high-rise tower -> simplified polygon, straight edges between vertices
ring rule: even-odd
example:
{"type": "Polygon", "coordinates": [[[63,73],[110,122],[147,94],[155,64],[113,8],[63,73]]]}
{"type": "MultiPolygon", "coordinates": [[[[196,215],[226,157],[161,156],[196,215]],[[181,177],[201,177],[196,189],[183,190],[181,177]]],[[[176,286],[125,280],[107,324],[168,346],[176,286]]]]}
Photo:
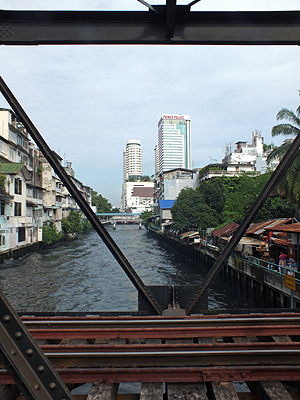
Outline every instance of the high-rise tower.
{"type": "Polygon", "coordinates": [[[158,124],[158,147],[159,169],[159,173],[176,168],[180,168],[191,169],[191,118],[189,115],[173,114],[163,114],[158,124]]]}
{"type": "Polygon", "coordinates": [[[123,178],[124,183],[129,180],[137,180],[141,177],[143,172],[142,167],[142,149],[140,140],[135,139],[131,139],[126,142],[126,147],[123,154],[123,171],[124,169],[123,178]]]}

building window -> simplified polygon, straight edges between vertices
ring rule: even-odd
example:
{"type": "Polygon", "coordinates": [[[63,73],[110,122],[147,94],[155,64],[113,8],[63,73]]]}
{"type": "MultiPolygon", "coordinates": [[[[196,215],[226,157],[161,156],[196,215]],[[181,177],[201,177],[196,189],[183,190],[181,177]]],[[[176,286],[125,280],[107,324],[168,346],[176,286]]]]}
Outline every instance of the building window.
{"type": "Polygon", "coordinates": [[[3,215],[1,216],[5,215],[5,202],[0,202],[0,215],[3,215]]]}
{"type": "Polygon", "coordinates": [[[22,206],[21,208],[22,204],[21,203],[15,202],[14,205],[14,216],[21,216],[22,206]]]}
{"type": "Polygon", "coordinates": [[[22,193],[22,183],[21,179],[17,178],[15,178],[15,194],[17,194],[21,195],[22,193]]]}
{"type": "Polygon", "coordinates": [[[15,158],[15,152],[14,148],[10,147],[10,158],[14,160],[15,158]]]}
{"type": "Polygon", "coordinates": [[[25,227],[19,227],[18,230],[18,242],[22,242],[25,241],[25,227]]]}

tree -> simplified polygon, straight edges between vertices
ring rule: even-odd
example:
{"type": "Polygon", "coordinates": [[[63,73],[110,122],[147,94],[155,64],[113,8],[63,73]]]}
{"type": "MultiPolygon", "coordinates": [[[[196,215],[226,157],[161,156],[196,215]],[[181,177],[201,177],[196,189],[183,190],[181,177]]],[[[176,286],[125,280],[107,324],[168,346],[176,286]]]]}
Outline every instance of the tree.
{"type": "Polygon", "coordinates": [[[172,223],[175,228],[182,230],[187,228],[196,227],[196,228],[213,227],[218,225],[218,219],[216,211],[207,205],[204,201],[199,190],[195,190],[191,188],[184,188],[180,193],[178,197],[171,210],[172,214],[172,223]]]}
{"type": "Polygon", "coordinates": [[[208,206],[216,211],[218,216],[220,217],[224,207],[225,203],[224,185],[223,184],[222,179],[218,178],[214,178],[207,181],[202,182],[197,190],[199,190],[202,196],[204,201],[208,206]]]}
{"type": "Polygon", "coordinates": [[[112,209],[112,207],[111,203],[109,203],[107,199],[102,196],[102,195],[95,191],[93,191],[91,192],[92,200],[92,205],[95,206],[96,206],[98,214],[99,213],[110,213],[112,209]]]}
{"type": "Polygon", "coordinates": [[[149,219],[155,214],[153,212],[149,210],[146,210],[141,213],[140,217],[144,226],[147,227],[149,223],[149,219]]]}
{"type": "MultiPolygon", "coordinates": [[[[284,193],[297,203],[297,215],[300,215],[300,153],[295,158],[284,177],[282,179],[279,186],[284,193]]],[[[281,109],[276,116],[277,120],[285,120],[288,122],[279,124],[273,127],[271,132],[272,136],[276,136],[281,135],[290,137],[294,137],[300,133],[300,105],[295,112],[285,108],[281,109]]],[[[292,140],[286,140],[282,145],[274,149],[270,154],[267,161],[270,161],[277,158],[282,159],[292,142],[292,140]]]]}
{"type": "Polygon", "coordinates": [[[87,230],[91,229],[91,225],[87,219],[83,217],[82,212],[78,210],[72,210],[68,216],[62,220],[62,229],[65,234],[70,233],[82,233],[87,230]]]}

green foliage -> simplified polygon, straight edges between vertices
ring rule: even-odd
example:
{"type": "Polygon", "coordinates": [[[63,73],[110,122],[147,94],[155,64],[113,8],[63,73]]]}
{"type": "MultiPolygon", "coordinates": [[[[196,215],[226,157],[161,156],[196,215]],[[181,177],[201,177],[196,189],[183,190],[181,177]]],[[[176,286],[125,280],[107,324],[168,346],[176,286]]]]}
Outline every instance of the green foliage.
{"type": "MultiPolygon", "coordinates": [[[[245,174],[241,176],[213,178],[209,181],[202,182],[198,188],[194,190],[190,188],[183,189],[180,193],[172,209],[173,223],[174,228],[182,230],[186,230],[195,227],[201,229],[208,227],[219,227],[232,222],[240,223],[241,221],[265,186],[271,175],[271,173],[257,175],[249,174],[245,174]]],[[[290,200],[279,197],[278,193],[274,192],[261,208],[254,221],[258,221],[283,217],[291,217],[295,215],[296,208],[294,203],[290,200]]]]}
{"type": "Polygon", "coordinates": [[[141,213],[140,217],[142,220],[143,225],[146,227],[148,226],[149,222],[149,218],[150,218],[154,215],[152,211],[146,210],[141,213]]]}
{"type": "Polygon", "coordinates": [[[197,228],[212,227],[217,225],[218,221],[217,212],[204,202],[203,198],[199,190],[194,190],[191,188],[184,188],[180,193],[176,201],[171,210],[172,216],[173,226],[177,229],[183,230],[183,229],[195,227],[197,228]]]}
{"type": "Polygon", "coordinates": [[[4,175],[0,175],[0,189],[3,190],[5,189],[6,176],[4,175]]]}
{"type": "Polygon", "coordinates": [[[96,191],[92,191],[91,193],[92,197],[92,205],[95,206],[96,206],[98,214],[99,213],[110,213],[112,209],[112,207],[111,203],[109,203],[107,199],[102,196],[102,195],[97,193],[96,191]]]}
{"type": "Polygon", "coordinates": [[[51,223],[49,224],[44,224],[43,227],[43,236],[42,243],[45,244],[49,245],[54,243],[58,241],[63,238],[63,234],[62,232],[58,232],[55,225],[51,223]]]}
{"type": "MultiPolygon", "coordinates": [[[[297,202],[297,215],[299,218],[300,212],[300,154],[298,154],[293,161],[287,172],[281,181],[279,187],[291,200],[297,202]]],[[[297,136],[300,132],[300,106],[296,109],[296,113],[288,109],[284,108],[279,111],[277,115],[277,120],[285,120],[288,122],[278,124],[272,128],[272,136],[276,136],[281,135],[290,137],[297,136]]],[[[289,140],[273,150],[268,157],[268,161],[278,158],[281,160],[293,141],[289,140]]]]}
{"type": "Polygon", "coordinates": [[[73,212],[72,210],[66,219],[65,217],[62,221],[62,229],[65,234],[70,233],[82,233],[90,229],[91,225],[87,219],[83,217],[81,211],[73,210],[73,212]]]}
{"type": "Polygon", "coordinates": [[[143,182],[147,182],[152,180],[151,179],[150,176],[145,175],[143,176],[142,176],[140,180],[143,182]]]}
{"type": "Polygon", "coordinates": [[[197,190],[199,190],[205,203],[212,209],[216,211],[218,216],[220,216],[223,210],[225,204],[225,200],[224,187],[222,180],[218,178],[213,178],[208,181],[202,182],[197,190]]]}

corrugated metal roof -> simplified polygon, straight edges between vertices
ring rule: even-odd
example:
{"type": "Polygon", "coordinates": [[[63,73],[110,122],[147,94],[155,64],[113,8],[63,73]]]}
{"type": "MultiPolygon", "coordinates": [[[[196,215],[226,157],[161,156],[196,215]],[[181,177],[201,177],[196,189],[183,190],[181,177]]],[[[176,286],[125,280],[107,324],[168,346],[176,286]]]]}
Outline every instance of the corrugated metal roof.
{"type": "Polygon", "coordinates": [[[246,230],[246,234],[250,234],[259,235],[264,233],[264,231],[268,230],[272,230],[276,231],[276,227],[286,224],[292,220],[292,218],[278,218],[280,219],[275,219],[251,224],[247,231],[246,230]]]}
{"type": "Polygon", "coordinates": [[[279,232],[296,233],[300,233],[300,223],[291,223],[293,224],[283,225],[276,226],[276,230],[275,228],[268,228],[265,230],[271,230],[279,232]]]}
{"type": "Polygon", "coordinates": [[[226,236],[230,236],[239,226],[237,223],[233,222],[232,222],[221,228],[217,230],[212,231],[211,234],[216,237],[226,236]]]}

